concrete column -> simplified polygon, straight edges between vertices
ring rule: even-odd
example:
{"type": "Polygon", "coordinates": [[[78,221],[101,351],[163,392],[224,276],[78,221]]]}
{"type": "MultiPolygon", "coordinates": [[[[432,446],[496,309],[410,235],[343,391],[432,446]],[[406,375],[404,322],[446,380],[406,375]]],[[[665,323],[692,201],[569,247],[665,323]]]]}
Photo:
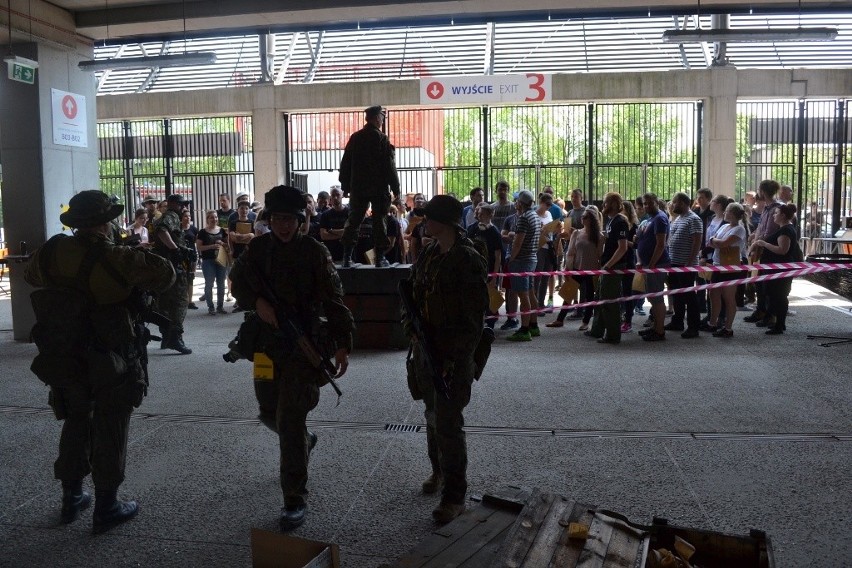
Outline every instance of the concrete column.
{"type": "MultiPolygon", "coordinates": [[[[2,197],[5,233],[12,254],[18,254],[18,243],[25,240],[29,251],[35,250],[51,236],[62,231],[59,215],[71,196],[80,191],[99,188],[95,98],[95,81],[93,75],[78,70],[77,63],[83,58],[83,54],[70,50],[59,49],[45,44],[28,43],[13,46],[13,53],[39,62],[35,83],[31,85],[9,80],[4,64],[0,81],[0,159],[3,169],[2,197]],[[84,148],[53,144],[52,88],[85,96],[86,104],[88,147],[84,148]]],[[[30,287],[23,281],[24,264],[11,264],[10,269],[12,300],[13,332],[15,340],[27,340],[34,320],[29,298],[30,287]]]]}
{"type": "Polygon", "coordinates": [[[283,115],[275,106],[275,88],[271,86],[256,87],[255,105],[252,111],[252,121],[255,197],[258,201],[262,201],[263,194],[272,187],[287,182],[284,177],[286,154],[286,142],[284,138],[283,115]]]}
{"type": "Polygon", "coordinates": [[[703,150],[701,187],[708,187],[716,194],[722,194],[733,197],[736,168],[736,120],[737,98],[737,71],[734,67],[711,68],[712,79],[711,81],[712,89],[704,104],[704,125],[702,144],[703,150]]]}

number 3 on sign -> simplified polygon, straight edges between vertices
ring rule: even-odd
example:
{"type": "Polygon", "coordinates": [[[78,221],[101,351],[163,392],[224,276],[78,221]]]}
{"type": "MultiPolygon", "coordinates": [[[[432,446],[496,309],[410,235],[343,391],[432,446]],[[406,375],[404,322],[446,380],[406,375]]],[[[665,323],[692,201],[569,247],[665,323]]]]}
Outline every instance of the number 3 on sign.
{"type": "Polygon", "coordinates": [[[535,96],[527,96],[524,100],[528,102],[543,101],[546,95],[545,90],[543,87],[544,81],[544,74],[537,74],[529,73],[525,75],[530,81],[528,86],[535,94],[535,96]]]}

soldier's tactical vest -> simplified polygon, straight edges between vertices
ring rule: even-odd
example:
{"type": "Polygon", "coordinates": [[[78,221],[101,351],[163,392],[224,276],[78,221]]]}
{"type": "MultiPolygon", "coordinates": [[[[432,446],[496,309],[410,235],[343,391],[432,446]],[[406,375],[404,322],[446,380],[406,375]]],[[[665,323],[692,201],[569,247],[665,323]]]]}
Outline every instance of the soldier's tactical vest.
{"type": "MultiPolygon", "coordinates": [[[[101,261],[109,245],[104,242],[93,243],[86,252],[75,277],[51,275],[50,266],[56,254],[59,241],[72,237],[57,234],[45,243],[39,256],[41,271],[52,285],[31,292],[31,303],[37,320],[30,334],[39,351],[31,366],[32,372],[47,385],[57,387],[93,379],[108,382],[136,367],[138,358],[121,347],[134,337],[129,310],[122,305],[99,306],[88,291],[90,278],[95,265],[101,261]]],[[[107,263],[100,263],[109,275],[126,287],[127,281],[107,263]]]]}

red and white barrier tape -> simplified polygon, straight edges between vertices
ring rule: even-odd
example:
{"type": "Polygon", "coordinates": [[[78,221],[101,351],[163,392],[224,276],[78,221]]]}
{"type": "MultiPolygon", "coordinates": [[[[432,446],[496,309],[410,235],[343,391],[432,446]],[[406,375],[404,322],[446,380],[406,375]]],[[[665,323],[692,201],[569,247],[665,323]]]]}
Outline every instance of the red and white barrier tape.
{"type": "MultiPolygon", "coordinates": [[[[570,309],[580,309],[613,303],[619,303],[627,301],[671,295],[732,286],[743,284],[795,277],[817,273],[849,268],[849,265],[845,265],[814,263],[792,263],[796,264],[808,264],[808,267],[795,270],[766,274],[721,282],[698,285],[690,287],[665,290],[660,292],[646,293],[622,297],[568,305],[564,305],[558,308],[541,308],[527,312],[506,313],[506,317],[516,318],[525,315],[537,314],[543,311],[550,312],[565,308],[570,309]]],[[[630,271],[603,271],[604,274],[621,273],[630,271]]],[[[501,316],[493,315],[484,319],[496,319],[501,316]]],[[[751,268],[759,265],[746,265],[751,268]]]]}
{"type": "Polygon", "coordinates": [[[791,270],[815,267],[825,267],[821,272],[832,270],[852,269],[852,264],[795,262],[789,263],[778,263],[739,265],[715,265],[656,268],[652,269],[647,268],[602,270],[573,270],[555,271],[490,273],[489,277],[553,276],[557,275],[580,276],[607,274],[611,275],[622,274],[622,275],[639,273],[677,273],[700,272],[722,272],[764,270],[791,270]]]}

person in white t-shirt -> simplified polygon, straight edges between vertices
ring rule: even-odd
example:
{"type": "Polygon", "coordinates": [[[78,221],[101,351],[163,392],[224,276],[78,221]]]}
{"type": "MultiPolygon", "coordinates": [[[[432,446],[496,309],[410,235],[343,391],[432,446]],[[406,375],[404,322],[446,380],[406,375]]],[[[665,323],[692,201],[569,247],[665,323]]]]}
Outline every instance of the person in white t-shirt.
{"type": "MultiPolygon", "coordinates": [[[[746,213],[742,205],[735,203],[729,203],[724,212],[724,219],[727,223],[719,228],[713,237],[708,239],[707,246],[713,249],[712,263],[717,266],[730,262],[740,263],[745,252],[748,234],[746,213]],[[724,261],[722,257],[723,248],[727,253],[724,261]]],[[[709,325],[714,337],[729,338],[733,336],[732,325],[737,312],[736,299],[736,285],[710,289],[711,311],[709,325]],[[723,302],[726,318],[723,326],[719,319],[723,302]]],[[[745,271],[733,271],[731,272],[713,272],[711,282],[721,282],[733,280],[745,277],[745,271]]]]}

